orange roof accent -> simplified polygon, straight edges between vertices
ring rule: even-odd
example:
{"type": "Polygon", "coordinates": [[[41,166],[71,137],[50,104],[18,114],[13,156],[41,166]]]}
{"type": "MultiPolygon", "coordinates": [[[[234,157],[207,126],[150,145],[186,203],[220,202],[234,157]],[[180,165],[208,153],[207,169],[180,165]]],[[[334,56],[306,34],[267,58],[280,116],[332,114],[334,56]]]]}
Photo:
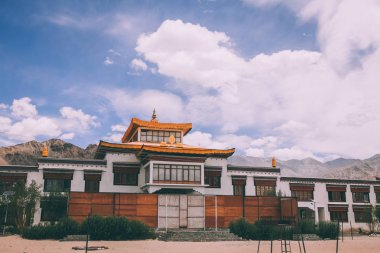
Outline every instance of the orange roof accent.
{"type": "Polygon", "coordinates": [[[130,139],[135,132],[137,128],[141,127],[150,129],[159,130],[173,130],[182,131],[184,136],[185,135],[192,129],[192,123],[163,123],[156,121],[147,121],[141,120],[137,118],[132,118],[131,122],[123,137],[122,138],[122,142],[125,143],[130,139]]]}
{"type": "Polygon", "coordinates": [[[145,144],[141,143],[142,144],[115,143],[111,143],[102,141],[99,143],[99,147],[105,147],[121,149],[133,150],[139,153],[146,151],[167,153],[180,154],[188,154],[201,155],[216,156],[229,157],[235,152],[234,148],[225,150],[219,149],[208,149],[189,146],[184,146],[180,147],[176,146],[164,146],[166,147],[161,146],[145,144]]]}

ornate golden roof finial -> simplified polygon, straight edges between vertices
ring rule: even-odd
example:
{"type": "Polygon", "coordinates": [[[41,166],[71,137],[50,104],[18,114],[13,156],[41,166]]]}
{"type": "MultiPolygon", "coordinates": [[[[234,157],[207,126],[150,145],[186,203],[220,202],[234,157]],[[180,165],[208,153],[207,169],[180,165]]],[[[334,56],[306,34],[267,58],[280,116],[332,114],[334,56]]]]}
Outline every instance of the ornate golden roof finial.
{"type": "Polygon", "coordinates": [[[43,148],[42,155],[42,157],[48,157],[48,149],[46,143],[43,148]]]}
{"type": "Polygon", "coordinates": [[[276,160],[274,156],[272,159],[272,167],[275,168],[276,168],[276,160]]]}
{"type": "Polygon", "coordinates": [[[158,121],[155,109],[154,109],[152,115],[152,117],[151,121],[155,122],[159,122],[158,121]]]}

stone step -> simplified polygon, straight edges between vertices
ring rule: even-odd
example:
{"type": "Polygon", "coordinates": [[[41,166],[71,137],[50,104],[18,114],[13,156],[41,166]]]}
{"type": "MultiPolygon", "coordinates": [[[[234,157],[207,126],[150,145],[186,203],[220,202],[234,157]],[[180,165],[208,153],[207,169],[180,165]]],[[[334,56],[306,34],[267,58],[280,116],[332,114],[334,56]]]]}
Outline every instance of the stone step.
{"type": "MultiPolygon", "coordinates": [[[[312,241],[321,240],[321,239],[318,235],[314,234],[303,234],[302,236],[304,241],[312,241]]],[[[301,235],[299,234],[293,234],[293,240],[301,240],[301,235]]]]}
{"type": "Polygon", "coordinates": [[[180,241],[199,242],[222,241],[237,241],[242,240],[242,239],[233,234],[228,231],[191,231],[183,230],[185,231],[178,230],[178,231],[159,232],[158,238],[159,240],[168,241],[180,241]]]}

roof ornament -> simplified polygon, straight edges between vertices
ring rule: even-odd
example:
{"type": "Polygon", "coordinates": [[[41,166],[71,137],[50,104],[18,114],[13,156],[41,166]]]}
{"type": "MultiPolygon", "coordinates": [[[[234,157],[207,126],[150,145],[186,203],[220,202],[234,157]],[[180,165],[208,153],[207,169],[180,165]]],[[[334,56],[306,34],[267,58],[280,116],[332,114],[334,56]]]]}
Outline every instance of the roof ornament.
{"type": "Polygon", "coordinates": [[[42,151],[42,157],[48,157],[48,149],[46,144],[45,143],[42,151]]]}
{"type": "Polygon", "coordinates": [[[154,109],[152,114],[152,118],[151,121],[154,122],[158,122],[158,121],[155,109],[154,109]]]}
{"type": "Polygon", "coordinates": [[[277,164],[275,157],[273,157],[272,160],[272,167],[275,168],[276,168],[276,162],[277,164]]]}

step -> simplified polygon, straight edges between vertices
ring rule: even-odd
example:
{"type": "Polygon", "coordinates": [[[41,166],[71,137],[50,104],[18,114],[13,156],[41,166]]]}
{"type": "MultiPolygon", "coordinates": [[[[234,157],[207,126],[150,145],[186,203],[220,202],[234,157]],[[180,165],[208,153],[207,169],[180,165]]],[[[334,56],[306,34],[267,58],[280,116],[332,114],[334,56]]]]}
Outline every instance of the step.
{"type": "Polygon", "coordinates": [[[237,241],[242,240],[242,239],[233,234],[228,231],[202,231],[176,230],[178,231],[159,232],[158,238],[159,240],[168,241],[179,241],[200,242],[223,241],[237,241]]]}

